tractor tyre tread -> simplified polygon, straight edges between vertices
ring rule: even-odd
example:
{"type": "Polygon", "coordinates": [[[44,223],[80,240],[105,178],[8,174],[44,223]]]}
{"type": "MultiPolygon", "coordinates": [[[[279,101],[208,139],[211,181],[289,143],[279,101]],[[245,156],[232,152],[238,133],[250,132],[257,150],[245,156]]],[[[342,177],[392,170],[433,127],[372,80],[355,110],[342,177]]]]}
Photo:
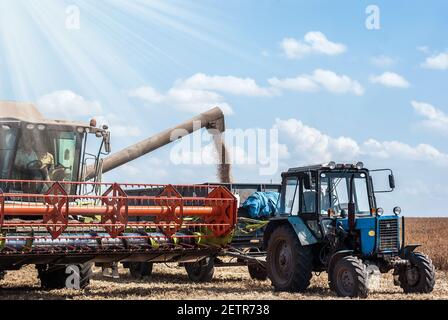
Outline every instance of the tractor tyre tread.
{"type": "Polygon", "coordinates": [[[354,279],[355,283],[354,290],[348,297],[352,298],[367,298],[369,292],[367,267],[366,266],[361,259],[360,259],[355,256],[349,255],[341,258],[336,264],[333,270],[332,280],[330,286],[331,289],[336,292],[338,296],[343,297],[347,297],[343,292],[339,290],[337,280],[337,273],[339,269],[343,266],[350,268],[354,274],[354,279]]]}
{"type": "Polygon", "coordinates": [[[426,255],[422,253],[418,252],[412,252],[407,257],[411,263],[413,265],[417,267],[419,271],[420,278],[417,284],[413,286],[409,285],[407,279],[406,272],[406,268],[404,268],[400,271],[399,276],[400,287],[404,290],[405,293],[431,293],[434,288],[436,275],[435,274],[435,268],[433,264],[431,259],[426,255]]]}

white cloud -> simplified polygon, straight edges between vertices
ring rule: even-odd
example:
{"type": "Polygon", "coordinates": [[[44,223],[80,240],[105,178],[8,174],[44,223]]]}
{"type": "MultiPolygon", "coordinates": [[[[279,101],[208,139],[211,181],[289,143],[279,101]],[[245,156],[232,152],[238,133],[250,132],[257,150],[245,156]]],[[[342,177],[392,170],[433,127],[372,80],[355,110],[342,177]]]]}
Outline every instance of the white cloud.
{"type": "Polygon", "coordinates": [[[410,84],[405,78],[400,75],[396,73],[390,72],[386,72],[378,76],[372,76],[370,79],[371,82],[375,84],[380,84],[384,86],[390,87],[403,88],[407,88],[411,85],[410,84]]]}
{"type": "Polygon", "coordinates": [[[288,90],[299,91],[315,92],[319,90],[319,85],[315,81],[308,77],[304,76],[300,76],[295,78],[288,78],[284,79],[272,78],[268,80],[271,85],[275,87],[288,90]]]}
{"type": "Polygon", "coordinates": [[[69,90],[60,90],[40,97],[37,102],[40,110],[44,113],[46,117],[53,119],[57,118],[64,119],[70,119],[84,117],[91,117],[101,113],[102,111],[102,107],[100,103],[96,101],[88,101],[81,96],[69,90]]]}
{"type": "Polygon", "coordinates": [[[137,98],[148,101],[148,102],[157,103],[162,103],[165,98],[164,96],[160,94],[153,88],[149,86],[143,86],[145,87],[140,87],[130,91],[129,94],[132,97],[137,98]]]}
{"type": "Polygon", "coordinates": [[[328,40],[326,36],[321,32],[316,31],[312,31],[307,33],[302,41],[297,40],[293,38],[286,38],[281,41],[281,46],[285,54],[288,58],[293,59],[302,58],[307,55],[314,54],[337,55],[346,52],[346,46],[340,43],[335,43],[328,40]]]}
{"type": "Polygon", "coordinates": [[[448,154],[443,153],[431,145],[425,144],[420,144],[414,147],[399,141],[389,141],[379,142],[373,139],[370,139],[364,143],[364,149],[365,153],[373,157],[390,158],[401,158],[409,160],[429,162],[433,164],[446,166],[448,163],[448,154]]]}
{"type": "Polygon", "coordinates": [[[76,119],[84,120],[85,121],[92,118],[96,119],[99,125],[108,125],[113,136],[121,137],[126,136],[140,136],[141,132],[138,127],[131,125],[125,125],[122,119],[114,114],[104,114],[103,109],[100,103],[96,101],[88,101],[80,95],[68,90],[61,90],[45,95],[38,99],[37,103],[39,107],[48,118],[53,119],[58,118],[71,120],[76,119]]]}
{"type": "Polygon", "coordinates": [[[142,130],[138,127],[133,125],[125,124],[124,119],[112,113],[107,113],[109,114],[95,116],[99,125],[105,125],[109,126],[111,133],[112,137],[138,137],[142,135],[142,130]]]}
{"type": "Polygon", "coordinates": [[[359,147],[354,140],[345,137],[333,138],[323,133],[316,129],[303,124],[300,120],[293,119],[285,120],[276,119],[274,129],[279,130],[279,138],[283,145],[283,153],[292,154],[294,159],[298,158],[308,163],[321,163],[332,160],[347,160],[355,158],[359,155],[359,147]]]}
{"type": "Polygon", "coordinates": [[[225,114],[229,115],[233,114],[232,108],[218,92],[228,93],[233,95],[265,97],[273,96],[279,94],[278,89],[270,87],[268,88],[260,87],[253,78],[241,78],[233,76],[212,76],[201,73],[197,73],[189,78],[177,80],[173,86],[165,93],[161,93],[150,86],[143,86],[129,91],[129,96],[140,99],[153,104],[162,104],[168,106],[172,106],[178,110],[193,113],[200,113],[217,106],[221,108],[225,114]]]}
{"type": "Polygon", "coordinates": [[[257,83],[252,78],[240,78],[232,76],[209,76],[202,73],[198,73],[185,80],[181,80],[177,82],[177,86],[183,88],[219,91],[235,95],[252,96],[271,96],[277,93],[271,88],[263,88],[257,85],[257,83]]]}
{"type": "Polygon", "coordinates": [[[424,102],[412,101],[411,104],[415,111],[426,119],[422,121],[422,125],[427,128],[436,131],[440,132],[444,134],[448,134],[448,116],[442,110],[438,109],[430,104],[424,102]]]}
{"type": "Polygon", "coordinates": [[[396,61],[392,58],[388,56],[384,55],[380,55],[371,58],[371,63],[376,66],[379,67],[383,67],[383,68],[392,66],[395,62],[396,61]]]}
{"type": "Polygon", "coordinates": [[[268,80],[271,85],[278,88],[299,91],[315,92],[323,88],[330,92],[338,94],[351,93],[359,96],[364,94],[364,90],[360,83],[352,79],[345,75],[340,75],[328,70],[317,69],[310,75],[306,74],[300,75],[295,78],[280,79],[274,78],[268,80]]]}
{"type": "Polygon", "coordinates": [[[306,125],[299,120],[295,119],[283,120],[277,119],[273,127],[279,131],[279,138],[280,142],[283,146],[284,152],[290,153],[295,161],[303,161],[306,163],[323,163],[331,160],[343,162],[352,162],[362,158],[368,157],[376,159],[403,159],[411,161],[422,161],[441,166],[448,166],[448,154],[443,153],[431,145],[423,144],[412,146],[402,142],[396,141],[385,141],[381,142],[374,139],[369,139],[361,144],[349,137],[332,137],[323,133],[317,129],[306,125]]]}
{"type": "Polygon", "coordinates": [[[426,58],[425,62],[422,65],[422,67],[431,69],[446,70],[448,69],[448,52],[444,52],[446,53],[442,53],[436,54],[426,58]]]}
{"type": "Polygon", "coordinates": [[[234,113],[230,105],[224,101],[224,98],[220,95],[214,92],[203,90],[190,89],[178,88],[171,88],[165,98],[165,103],[172,104],[179,110],[181,111],[193,113],[200,113],[208,110],[212,108],[217,106],[221,108],[225,114],[230,115],[234,113]]]}
{"type": "Polygon", "coordinates": [[[229,104],[225,102],[223,97],[217,93],[212,91],[175,87],[171,88],[168,92],[164,94],[158,93],[155,89],[150,86],[143,86],[130,91],[129,94],[132,97],[138,98],[148,103],[161,104],[166,106],[173,107],[177,110],[184,112],[197,114],[198,113],[204,112],[214,107],[220,107],[225,114],[229,115],[233,114],[233,109],[229,104]]]}

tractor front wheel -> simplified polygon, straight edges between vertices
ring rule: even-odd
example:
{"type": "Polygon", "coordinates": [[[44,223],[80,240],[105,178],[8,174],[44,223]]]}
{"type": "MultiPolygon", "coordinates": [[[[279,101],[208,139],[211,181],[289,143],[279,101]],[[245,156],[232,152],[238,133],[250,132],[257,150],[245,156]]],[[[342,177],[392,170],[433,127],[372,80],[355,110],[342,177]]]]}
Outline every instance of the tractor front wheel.
{"type": "Polygon", "coordinates": [[[368,294],[368,274],[366,266],[360,259],[354,256],[345,256],[338,261],[334,267],[332,275],[330,288],[336,292],[338,296],[356,298],[354,297],[366,298],[368,294]]]}
{"type": "Polygon", "coordinates": [[[185,263],[185,268],[187,273],[190,280],[196,283],[203,283],[212,281],[214,273],[214,257],[208,257],[198,262],[192,263],[185,263]]]}
{"type": "Polygon", "coordinates": [[[399,280],[401,288],[403,289],[405,293],[428,293],[432,292],[435,284],[435,269],[433,264],[430,258],[422,253],[416,252],[412,252],[407,257],[410,263],[410,266],[407,266],[399,270],[399,280]]]}
{"type": "Polygon", "coordinates": [[[267,254],[267,273],[276,291],[299,292],[306,290],[310,284],[310,280],[312,276],[313,260],[313,254],[310,246],[302,246],[296,234],[290,226],[283,225],[276,228],[270,237],[267,254]]]}

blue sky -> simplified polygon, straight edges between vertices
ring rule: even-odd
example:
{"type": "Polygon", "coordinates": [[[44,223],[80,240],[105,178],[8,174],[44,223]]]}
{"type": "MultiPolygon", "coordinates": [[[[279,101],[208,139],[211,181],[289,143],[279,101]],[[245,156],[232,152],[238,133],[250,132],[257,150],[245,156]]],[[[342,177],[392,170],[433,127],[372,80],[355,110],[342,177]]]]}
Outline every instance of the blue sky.
{"type": "MultiPolygon", "coordinates": [[[[86,120],[93,116],[110,124],[113,135],[113,146],[116,150],[186,119],[217,104],[228,111],[227,126],[232,129],[278,128],[281,153],[278,171],[270,176],[260,176],[257,165],[234,166],[234,179],[240,182],[277,182],[283,169],[313,162],[363,160],[369,168],[390,167],[395,171],[398,189],[394,192],[380,197],[386,211],[398,203],[408,215],[429,216],[444,215],[448,173],[448,104],[447,93],[448,73],[447,2],[443,1],[250,1],[143,1],[100,1],[0,0],[0,98],[33,101],[51,118],[73,118],[86,120]],[[381,29],[366,29],[366,8],[373,4],[379,8],[381,29]]],[[[164,148],[108,175],[108,179],[147,182],[194,183],[216,180],[214,165],[175,165],[170,162],[170,148],[164,148]]]]}

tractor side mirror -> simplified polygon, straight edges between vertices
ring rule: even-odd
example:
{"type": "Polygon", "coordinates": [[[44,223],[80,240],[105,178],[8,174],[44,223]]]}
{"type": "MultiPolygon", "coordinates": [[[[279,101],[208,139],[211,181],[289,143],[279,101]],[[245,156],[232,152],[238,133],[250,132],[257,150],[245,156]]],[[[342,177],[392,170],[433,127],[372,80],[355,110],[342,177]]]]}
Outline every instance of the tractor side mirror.
{"type": "Polygon", "coordinates": [[[395,181],[394,176],[395,175],[391,174],[389,176],[389,185],[391,189],[395,189],[395,181]]]}

